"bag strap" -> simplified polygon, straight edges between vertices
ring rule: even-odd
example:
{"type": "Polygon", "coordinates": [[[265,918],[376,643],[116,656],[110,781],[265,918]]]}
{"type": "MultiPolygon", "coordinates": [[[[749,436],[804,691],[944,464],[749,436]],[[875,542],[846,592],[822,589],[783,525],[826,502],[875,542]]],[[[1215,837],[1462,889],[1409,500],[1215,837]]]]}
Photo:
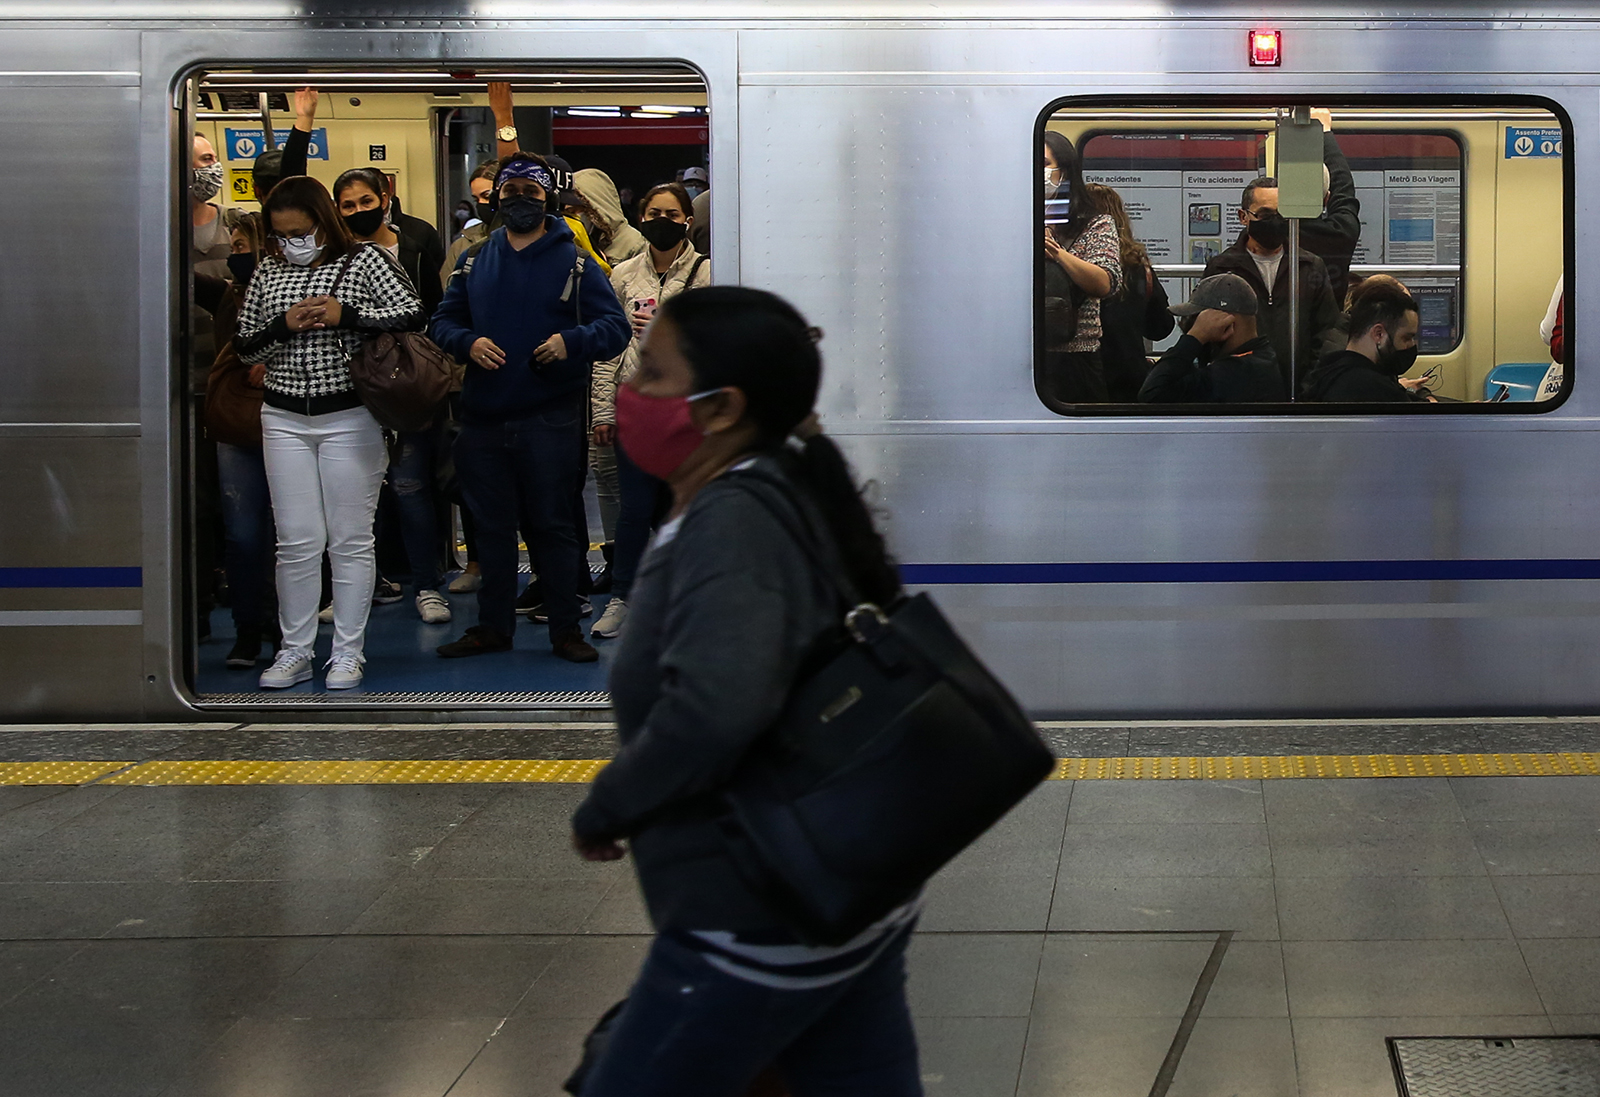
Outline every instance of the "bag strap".
{"type": "Polygon", "coordinates": [[[684,284],[684,289],[688,290],[693,288],[695,279],[701,266],[706,262],[709,257],[705,255],[699,255],[691,267],[684,284]]]}
{"type": "Polygon", "coordinates": [[[585,251],[574,240],[575,260],[573,269],[560,296],[559,300],[564,303],[570,299],[574,300],[575,316],[575,326],[582,327],[581,292],[581,281],[588,257],[585,251]]]}
{"type": "Polygon", "coordinates": [[[359,249],[367,245],[359,243],[356,248],[349,251],[345,256],[334,283],[327,296],[337,297],[338,291],[348,272],[359,249]]]}
{"type": "Polygon", "coordinates": [[[853,613],[865,604],[859,590],[843,570],[827,559],[819,544],[819,535],[788,481],[761,471],[746,469],[724,474],[729,482],[744,489],[785,529],[801,548],[827,585],[831,587],[847,614],[853,613]],[[784,498],[790,505],[781,509],[773,500],[770,493],[759,489],[758,484],[763,485],[784,498]]]}

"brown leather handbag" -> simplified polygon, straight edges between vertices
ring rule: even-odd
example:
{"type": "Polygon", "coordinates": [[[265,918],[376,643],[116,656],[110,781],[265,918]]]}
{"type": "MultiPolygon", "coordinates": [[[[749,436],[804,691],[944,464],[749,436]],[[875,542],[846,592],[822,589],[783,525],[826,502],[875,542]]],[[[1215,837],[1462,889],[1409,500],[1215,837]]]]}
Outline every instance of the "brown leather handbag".
{"type": "Polygon", "coordinates": [[[230,340],[219,353],[208,375],[204,405],[204,422],[207,433],[212,440],[240,447],[260,447],[262,443],[261,413],[265,389],[249,385],[248,378],[251,367],[241,361],[235,349],[234,342],[230,340]]]}
{"type": "MultiPolygon", "coordinates": [[[[382,426],[400,432],[421,431],[431,425],[451,390],[452,368],[447,354],[423,334],[414,332],[380,332],[366,337],[349,364],[353,384],[364,405],[382,426]]],[[[349,253],[329,295],[337,298],[338,290],[354,258],[355,251],[349,253]]],[[[380,248],[380,252],[404,278],[404,269],[380,248]]]]}

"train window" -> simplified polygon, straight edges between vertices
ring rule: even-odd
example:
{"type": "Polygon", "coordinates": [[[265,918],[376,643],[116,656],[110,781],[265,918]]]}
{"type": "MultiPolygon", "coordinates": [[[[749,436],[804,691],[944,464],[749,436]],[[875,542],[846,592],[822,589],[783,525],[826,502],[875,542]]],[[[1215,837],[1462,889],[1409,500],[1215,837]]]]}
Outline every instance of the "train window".
{"type": "Polygon", "coordinates": [[[1065,102],[1040,117],[1035,383],[1042,401],[1060,414],[1351,413],[1549,410],[1570,390],[1565,340],[1552,337],[1567,239],[1564,121],[1550,109],[1525,105],[1227,104],[1174,103],[1143,105],[1065,102]]]}
{"type": "MultiPolygon", "coordinates": [[[[695,200],[710,184],[708,90],[703,74],[685,63],[561,63],[459,73],[421,67],[297,68],[265,63],[192,73],[178,98],[173,198],[184,230],[176,253],[181,321],[173,347],[174,385],[185,429],[184,508],[189,684],[201,705],[436,704],[602,709],[613,645],[598,639],[598,664],[557,659],[544,621],[520,617],[514,648],[485,659],[442,659],[436,650],[479,622],[477,544],[449,444],[464,417],[452,399],[426,430],[387,437],[387,471],[374,514],[378,579],[363,637],[366,661],[360,690],[329,693],[322,670],[335,632],[346,637],[366,598],[329,597],[348,588],[348,554],[301,567],[296,578],[273,574],[273,502],[282,477],[262,445],[262,399],[277,413],[293,395],[326,419],[360,412],[343,385],[285,385],[296,369],[324,376],[327,355],[242,353],[234,335],[293,305],[294,269],[250,254],[281,249],[304,226],[260,223],[261,199],[283,177],[307,174],[328,190],[353,237],[385,249],[403,270],[424,315],[439,307],[451,269],[502,224],[489,202],[498,159],[518,149],[550,157],[545,226],[555,241],[540,252],[583,278],[581,323],[592,323],[591,301],[612,299],[606,339],[624,338],[628,326],[607,274],[649,248],[640,228],[642,201],[658,184],[680,182],[665,193],[694,221],[676,241],[677,259],[705,279],[711,269],[686,249],[709,253],[711,206],[695,200]],[[294,626],[299,648],[315,629],[316,674],[311,682],[282,689],[257,688],[272,659],[280,623],[294,626]],[[244,288],[260,286],[264,270],[286,287],[255,309],[244,288]],[[296,622],[288,620],[286,585],[293,586],[296,622]],[[307,622],[312,597],[323,621],[307,622]]],[[[615,465],[601,459],[575,531],[591,573],[603,573],[616,516],[596,502],[616,498],[615,465]]],[[[519,616],[544,589],[531,583],[530,558],[559,559],[572,541],[540,529],[545,542],[499,544],[515,552],[519,616]]],[[[600,594],[579,621],[585,640],[607,600],[600,594]]],[[[368,419],[355,424],[372,456],[379,427],[368,419]]],[[[522,368],[541,369],[529,356],[551,332],[541,330],[523,350],[522,368]]],[[[573,455],[586,451],[580,418],[573,421],[573,455]]],[[[295,184],[300,201],[317,205],[316,188],[295,184]]],[[[571,362],[576,400],[587,363],[571,362]]],[[[330,482],[324,467],[309,471],[311,487],[330,482]]],[[[408,301],[393,280],[368,282],[408,301]]],[[[580,582],[585,568],[557,569],[580,582]]]]}

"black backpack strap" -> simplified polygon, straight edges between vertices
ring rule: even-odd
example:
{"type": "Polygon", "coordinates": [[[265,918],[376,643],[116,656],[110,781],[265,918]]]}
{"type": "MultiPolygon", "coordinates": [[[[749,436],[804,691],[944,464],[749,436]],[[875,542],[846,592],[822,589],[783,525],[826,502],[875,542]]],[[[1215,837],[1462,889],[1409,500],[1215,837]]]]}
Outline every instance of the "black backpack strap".
{"type": "Polygon", "coordinates": [[[707,261],[709,257],[705,255],[699,255],[691,267],[684,284],[684,289],[688,290],[693,288],[695,279],[702,265],[707,261]]]}
{"type": "Polygon", "coordinates": [[[576,320],[575,326],[582,327],[581,294],[581,281],[589,255],[574,240],[575,258],[574,266],[559,299],[564,303],[573,300],[576,320]]]}

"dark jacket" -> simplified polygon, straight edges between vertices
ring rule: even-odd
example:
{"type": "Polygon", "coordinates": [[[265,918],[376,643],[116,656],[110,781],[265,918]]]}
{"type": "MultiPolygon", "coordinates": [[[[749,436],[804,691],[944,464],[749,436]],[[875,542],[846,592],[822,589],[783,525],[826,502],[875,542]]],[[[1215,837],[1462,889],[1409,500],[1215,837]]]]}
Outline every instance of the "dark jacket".
{"type": "MultiPolygon", "coordinates": [[[[618,356],[629,342],[632,328],[600,265],[587,259],[579,288],[564,302],[560,298],[576,266],[577,245],[563,218],[547,215],[545,234],[519,252],[508,243],[504,229],[496,229],[477,253],[471,271],[452,278],[434,315],[429,332],[433,341],[458,361],[467,363],[461,401],[468,422],[499,422],[526,417],[557,400],[588,391],[592,362],[618,356]],[[488,371],[470,360],[470,347],[480,336],[492,339],[505,355],[505,365],[488,371]],[[557,332],[564,337],[568,358],[541,365],[533,361],[533,350],[557,332]]],[[[464,267],[468,256],[464,252],[457,269],[464,267]]]]}
{"type": "Polygon", "coordinates": [[[443,287],[437,273],[444,261],[444,248],[436,233],[429,228],[427,232],[419,234],[397,222],[395,228],[399,241],[399,261],[417,291],[422,303],[424,316],[431,317],[443,297],[443,287]]]}
{"type": "MultiPolygon", "coordinates": [[[[629,600],[629,619],[611,672],[610,689],[621,746],[614,759],[599,773],[573,819],[574,832],[585,837],[627,837],[655,928],[749,931],[781,929],[781,924],[741,880],[716,823],[718,795],[750,748],[778,717],[805,660],[821,636],[838,625],[838,604],[799,544],[735,473],[709,483],[694,499],[675,534],[648,552],[629,600]]],[[[793,515],[793,501],[759,483],[752,487],[793,515]]],[[[759,471],[782,476],[771,458],[760,458],[759,471]]]]}
{"type": "MultiPolygon", "coordinates": [[[[1256,293],[1260,309],[1257,319],[1259,331],[1270,340],[1279,362],[1285,390],[1290,391],[1289,364],[1289,266],[1286,254],[1278,269],[1274,286],[1269,289],[1264,284],[1259,270],[1242,239],[1207,262],[1203,277],[1231,272],[1243,277],[1256,293]]],[[[1303,378],[1314,362],[1343,348],[1347,340],[1340,328],[1341,312],[1334,299],[1324,263],[1315,255],[1302,251],[1300,258],[1300,319],[1298,371],[1303,378]]]]}
{"type": "Polygon", "coordinates": [[[1168,337],[1175,325],[1166,292],[1159,279],[1142,267],[1125,273],[1123,296],[1101,299],[1102,335],[1100,349],[1109,396],[1113,402],[1133,402],[1139,398],[1140,388],[1151,369],[1145,341],[1158,341],[1168,337]]]}
{"type": "Polygon", "coordinates": [[[1153,367],[1138,394],[1138,400],[1147,403],[1239,403],[1284,402],[1287,398],[1277,359],[1270,342],[1264,335],[1242,344],[1232,355],[1212,357],[1211,348],[1186,333],[1153,367]]]}
{"type": "Polygon", "coordinates": [[[1361,232],[1360,207],[1352,172],[1333,134],[1324,134],[1324,161],[1329,171],[1329,194],[1323,214],[1317,218],[1301,220],[1301,246],[1323,259],[1336,305],[1343,309],[1348,285],[1349,268],[1361,232]]]}
{"type": "Polygon", "coordinates": [[[1310,401],[1335,402],[1427,402],[1427,398],[1403,387],[1395,375],[1380,371],[1375,363],[1360,353],[1349,350],[1342,350],[1325,358],[1305,377],[1301,398],[1310,401]]]}

